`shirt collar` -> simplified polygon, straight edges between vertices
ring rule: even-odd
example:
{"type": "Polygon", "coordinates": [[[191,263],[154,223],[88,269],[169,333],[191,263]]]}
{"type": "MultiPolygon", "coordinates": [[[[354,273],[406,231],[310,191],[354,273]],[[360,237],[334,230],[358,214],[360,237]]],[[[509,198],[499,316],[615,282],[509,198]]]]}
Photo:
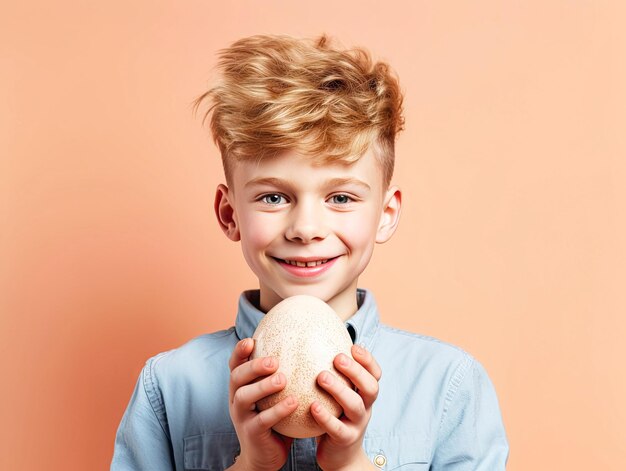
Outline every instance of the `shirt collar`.
{"type": "MultiPolygon", "coordinates": [[[[371,351],[372,346],[379,324],[379,318],[378,309],[372,292],[366,289],[357,288],[357,304],[359,307],[356,313],[345,322],[346,327],[354,343],[364,346],[367,350],[371,351]]],[[[252,337],[255,330],[258,324],[264,315],[258,308],[260,296],[260,291],[258,289],[244,291],[239,298],[237,315],[235,328],[238,339],[252,337]]]]}

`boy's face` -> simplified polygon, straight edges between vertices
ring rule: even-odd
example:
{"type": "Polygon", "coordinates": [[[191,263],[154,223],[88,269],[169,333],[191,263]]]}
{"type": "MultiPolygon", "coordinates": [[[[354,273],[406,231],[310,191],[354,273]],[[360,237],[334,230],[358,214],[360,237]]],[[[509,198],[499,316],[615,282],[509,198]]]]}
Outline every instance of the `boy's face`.
{"type": "Polygon", "coordinates": [[[237,163],[233,169],[230,189],[221,184],[217,190],[215,207],[219,222],[227,236],[233,240],[241,240],[244,257],[259,280],[261,310],[266,311],[285,298],[300,294],[313,295],[329,303],[344,320],[357,311],[356,296],[357,280],[369,262],[375,243],[382,243],[390,238],[396,228],[400,212],[400,190],[394,187],[384,191],[380,166],[373,153],[369,151],[355,163],[314,165],[311,159],[291,151],[266,161],[237,163]]]}

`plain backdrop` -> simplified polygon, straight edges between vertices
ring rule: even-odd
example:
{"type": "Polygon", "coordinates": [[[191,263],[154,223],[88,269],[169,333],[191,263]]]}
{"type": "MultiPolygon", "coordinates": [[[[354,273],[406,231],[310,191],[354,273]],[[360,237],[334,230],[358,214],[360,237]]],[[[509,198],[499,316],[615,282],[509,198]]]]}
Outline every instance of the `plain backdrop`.
{"type": "Polygon", "coordinates": [[[471,353],[485,366],[495,386],[511,448],[508,470],[626,470],[625,396],[626,315],[626,9],[622,1],[311,1],[42,1],[3,2],[0,21],[0,470],[108,470],[115,433],[144,361],[204,333],[232,326],[239,292],[257,286],[236,244],[225,239],[211,209],[216,185],[223,180],[219,154],[190,105],[209,85],[217,51],[240,37],[264,32],[314,38],[325,31],[346,46],[364,46],[398,72],[405,95],[406,130],[398,136],[395,182],[405,191],[402,221],[394,239],[378,248],[359,285],[374,290],[385,323],[452,342],[471,353]]]}

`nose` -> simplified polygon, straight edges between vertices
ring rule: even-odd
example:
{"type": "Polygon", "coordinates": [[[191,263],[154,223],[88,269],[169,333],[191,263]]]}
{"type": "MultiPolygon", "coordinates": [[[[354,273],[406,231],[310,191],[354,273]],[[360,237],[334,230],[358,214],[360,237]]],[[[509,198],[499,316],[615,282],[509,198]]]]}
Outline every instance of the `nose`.
{"type": "Polygon", "coordinates": [[[324,240],[327,236],[329,231],[324,217],[322,205],[311,201],[301,201],[291,210],[289,223],[285,232],[286,239],[308,244],[316,240],[324,240]]]}

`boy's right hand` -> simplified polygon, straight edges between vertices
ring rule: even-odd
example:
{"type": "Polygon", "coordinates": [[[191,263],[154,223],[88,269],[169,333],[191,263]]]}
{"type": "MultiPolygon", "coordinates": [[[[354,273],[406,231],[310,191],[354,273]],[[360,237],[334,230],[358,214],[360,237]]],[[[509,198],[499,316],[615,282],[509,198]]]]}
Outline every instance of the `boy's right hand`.
{"type": "Polygon", "coordinates": [[[281,390],[286,386],[286,379],[283,373],[275,373],[278,368],[278,359],[270,357],[264,357],[248,360],[254,345],[254,339],[249,338],[239,341],[230,357],[229,410],[240,444],[240,455],[230,470],[241,469],[248,471],[278,470],[285,464],[293,439],[283,436],[272,430],[273,426],[297,409],[296,397],[290,396],[272,407],[260,412],[256,411],[256,402],[264,397],[281,390]]]}

